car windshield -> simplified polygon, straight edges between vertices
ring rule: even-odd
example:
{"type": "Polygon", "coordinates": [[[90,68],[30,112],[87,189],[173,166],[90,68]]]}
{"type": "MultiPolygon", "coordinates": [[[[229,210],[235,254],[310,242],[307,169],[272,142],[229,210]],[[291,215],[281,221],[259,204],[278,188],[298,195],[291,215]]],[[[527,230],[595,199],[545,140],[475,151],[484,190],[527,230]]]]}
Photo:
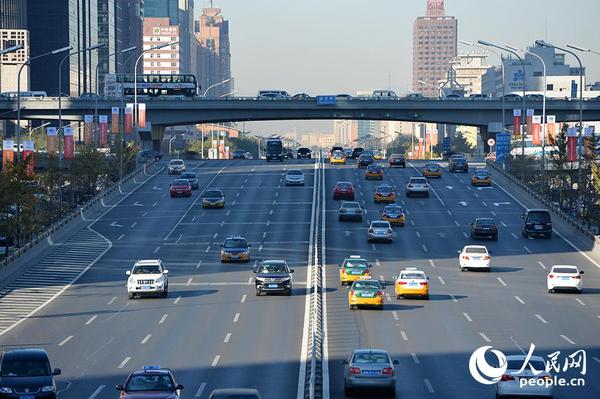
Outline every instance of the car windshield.
{"type": "Polygon", "coordinates": [[[536,223],[548,223],[551,221],[550,216],[547,212],[530,212],[528,215],[527,219],[529,222],[536,223]]]}
{"type": "MultiPolygon", "coordinates": [[[[516,371],[520,370],[523,366],[525,359],[508,359],[507,362],[507,369],[509,370],[516,371]]],[[[536,360],[531,359],[533,360],[529,360],[528,365],[525,370],[530,370],[529,366],[533,367],[536,371],[544,371],[546,366],[544,361],[536,360]]]]}
{"type": "Polygon", "coordinates": [[[379,172],[381,169],[382,168],[378,165],[369,165],[368,169],[366,169],[370,172],[379,172]]]}
{"type": "Polygon", "coordinates": [[[184,164],[183,160],[171,160],[169,163],[172,165],[182,165],[184,164]]]}
{"type": "Polygon", "coordinates": [[[286,173],[290,176],[299,176],[303,175],[303,172],[300,170],[290,170],[286,173]]]}
{"type": "Polygon", "coordinates": [[[425,167],[430,170],[437,170],[439,169],[439,165],[435,164],[429,164],[425,167]]]}
{"type": "Polygon", "coordinates": [[[361,208],[360,207],[360,205],[358,203],[354,202],[344,202],[341,207],[345,209],[361,208]]]}
{"type": "Polygon", "coordinates": [[[138,265],[140,266],[135,266],[133,272],[131,273],[135,275],[138,274],[159,274],[161,273],[160,268],[158,265],[138,265]]]}
{"type": "Polygon", "coordinates": [[[408,272],[410,273],[402,273],[400,277],[402,279],[425,279],[425,277],[424,273],[412,272],[408,272]]]}
{"type": "Polygon", "coordinates": [[[410,180],[410,184],[424,184],[426,183],[426,179],[424,178],[411,178],[410,180]]]}
{"type": "Polygon", "coordinates": [[[578,272],[576,268],[560,267],[554,267],[551,272],[558,273],[577,274],[578,272]]]}
{"type": "Polygon", "coordinates": [[[479,247],[466,247],[464,250],[465,253],[472,254],[487,254],[487,250],[485,248],[479,247]]]}
{"type": "Polygon", "coordinates": [[[453,158],[453,161],[457,163],[465,163],[466,161],[465,159],[461,157],[456,157],[458,158],[453,158]]]}
{"type": "Polygon", "coordinates": [[[481,226],[486,226],[495,225],[495,221],[492,219],[477,219],[476,221],[476,225],[481,226]]]}
{"type": "Polygon", "coordinates": [[[389,228],[390,226],[388,222],[372,222],[371,227],[374,228],[389,228]]]}
{"type": "Polygon", "coordinates": [[[276,263],[263,263],[259,266],[258,273],[287,273],[287,268],[285,263],[281,263],[280,262],[276,263]]]}
{"type": "Polygon", "coordinates": [[[145,374],[141,375],[135,375],[131,376],[125,388],[126,391],[174,391],[175,388],[171,379],[169,375],[165,374],[158,374],[150,375],[145,374]]]}
{"type": "Polygon", "coordinates": [[[361,352],[359,353],[355,353],[352,360],[352,364],[367,364],[371,363],[380,364],[387,364],[391,363],[389,358],[387,354],[383,353],[371,352],[361,352]]]}
{"type": "Polygon", "coordinates": [[[46,376],[51,375],[51,369],[48,361],[41,359],[11,359],[3,361],[1,369],[2,369],[1,376],[4,377],[25,377],[46,376]]]}
{"type": "Polygon", "coordinates": [[[344,267],[364,267],[364,268],[368,267],[368,262],[364,259],[347,259],[344,263],[344,267]]]}
{"type": "Polygon", "coordinates": [[[241,239],[227,239],[224,244],[224,248],[243,248],[247,247],[247,244],[245,240],[241,239]]]}
{"type": "Polygon", "coordinates": [[[204,195],[204,197],[209,198],[222,198],[223,196],[222,192],[218,191],[207,191],[204,195]]]}
{"type": "Polygon", "coordinates": [[[376,281],[356,281],[355,283],[354,281],[352,288],[355,289],[379,289],[381,288],[378,282],[376,281]]]}
{"type": "Polygon", "coordinates": [[[189,185],[189,181],[184,179],[178,179],[173,182],[174,187],[175,186],[187,186],[189,185]]]}
{"type": "Polygon", "coordinates": [[[194,174],[196,173],[192,173],[186,172],[187,173],[183,173],[181,176],[182,179],[195,179],[198,177],[194,174]]]}
{"type": "Polygon", "coordinates": [[[397,158],[401,158],[404,156],[401,154],[392,154],[392,156],[390,157],[397,158]]]}
{"type": "Polygon", "coordinates": [[[400,207],[396,206],[388,206],[384,208],[384,212],[389,213],[402,213],[403,211],[404,210],[400,207]]]}

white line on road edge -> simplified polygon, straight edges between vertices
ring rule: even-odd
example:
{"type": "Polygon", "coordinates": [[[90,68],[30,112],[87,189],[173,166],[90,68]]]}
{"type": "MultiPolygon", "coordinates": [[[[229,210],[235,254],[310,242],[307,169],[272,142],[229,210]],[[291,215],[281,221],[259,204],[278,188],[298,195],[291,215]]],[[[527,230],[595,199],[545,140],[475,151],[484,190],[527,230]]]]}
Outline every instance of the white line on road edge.
{"type": "Polygon", "coordinates": [[[545,270],[547,269],[545,265],[540,261],[538,261],[538,263],[540,266],[541,267],[545,270]]]}
{"type": "Polygon", "coordinates": [[[482,332],[479,333],[479,334],[482,338],[483,339],[487,342],[488,342],[488,343],[492,341],[482,332]]]}
{"type": "Polygon", "coordinates": [[[231,333],[227,333],[224,339],[224,343],[228,343],[232,335],[231,333]]]}
{"type": "Polygon", "coordinates": [[[150,339],[152,335],[151,334],[147,334],[140,343],[143,344],[145,344],[150,339]]]}
{"type": "Polygon", "coordinates": [[[420,362],[415,352],[411,352],[410,354],[415,364],[420,364],[420,362]]]}
{"type": "Polygon", "coordinates": [[[119,369],[122,369],[129,361],[130,359],[131,361],[131,357],[126,357],[118,366],[119,369]]]}
{"type": "Polygon", "coordinates": [[[431,394],[435,393],[435,392],[431,383],[429,379],[424,379],[424,382],[429,393],[431,394]]]}
{"type": "Polygon", "coordinates": [[[99,385],[97,389],[87,398],[90,399],[95,399],[101,392],[106,386],[104,385],[99,385]]]}
{"type": "Polygon", "coordinates": [[[203,382],[198,389],[195,394],[194,397],[198,398],[202,396],[207,384],[206,382],[203,382]]]}
{"type": "Polygon", "coordinates": [[[466,321],[472,322],[472,320],[470,316],[465,312],[463,312],[464,317],[468,320],[466,321]]]}
{"type": "Polygon", "coordinates": [[[497,277],[497,279],[503,286],[507,286],[507,284],[499,277],[497,277]]]}
{"type": "Polygon", "coordinates": [[[520,302],[521,304],[525,304],[525,302],[518,296],[514,296],[516,300],[520,302]]]}
{"type": "Polygon", "coordinates": [[[99,316],[95,315],[91,317],[85,324],[85,325],[89,325],[99,316]]]}
{"type": "Polygon", "coordinates": [[[236,313],[233,320],[234,323],[238,322],[240,315],[240,313],[236,313]]]}
{"type": "Polygon", "coordinates": [[[202,191],[190,205],[178,221],[164,238],[163,240],[168,240],[174,231],[188,214],[190,210],[194,208],[197,202],[202,196],[208,187],[210,187],[213,182],[221,173],[225,168],[231,164],[231,162],[222,167],[208,183],[202,191]]]}
{"type": "Polygon", "coordinates": [[[446,284],[443,278],[441,277],[443,276],[438,276],[438,278],[441,284],[444,285],[446,284]]]}
{"type": "Polygon", "coordinates": [[[574,299],[581,305],[583,306],[587,306],[586,305],[581,299],[577,298],[574,299]]]}
{"type": "Polygon", "coordinates": [[[407,334],[406,335],[405,331],[400,331],[401,336],[404,341],[408,341],[407,334]]]}
{"type": "Polygon", "coordinates": [[[567,342],[573,345],[575,345],[575,342],[568,337],[564,335],[560,335],[560,337],[564,339],[567,342]]]}
{"type": "Polygon", "coordinates": [[[540,315],[539,314],[535,314],[535,317],[539,319],[542,323],[547,324],[549,323],[540,315]]]}
{"type": "Polygon", "coordinates": [[[74,337],[72,335],[65,338],[65,339],[58,344],[58,346],[62,346],[64,345],[74,337]]]}
{"type": "Polygon", "coordinates": [[[161,318],[158,323],[161,324],[163,324],[166,319],[168,316],[168,314],[164,314],[161,318]]]}

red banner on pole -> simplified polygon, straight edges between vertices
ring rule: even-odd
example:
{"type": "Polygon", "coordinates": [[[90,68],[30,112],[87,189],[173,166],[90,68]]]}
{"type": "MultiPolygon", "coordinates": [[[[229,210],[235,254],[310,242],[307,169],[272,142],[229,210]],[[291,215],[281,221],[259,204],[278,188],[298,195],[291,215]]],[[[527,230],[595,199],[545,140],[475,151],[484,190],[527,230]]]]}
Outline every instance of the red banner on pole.
{"type": "Polygon", "coordinates": [[[120,117],[119,119],[120,113],[120,108],[118,107],[112,107],[111,114],[111,131],[114,135],[115,134],[119,133],[120,129],[120,117]]]}
{"type": "Polygon", "coordinates": [[[521,130],[521,110],[519,109],[514,109],[513,112],[513,136],[515,137],[520,136],[521,130]]]}
{"type": "Polygon", "coordinates": [[[556,138],[556,117],[553,115],[548,115],[547,118],[547,140],[555,140],[556,138]]]}
{"type": "Polygon", "coordinates": [[[124,130],[126,134],[131,134],[133,127],[133,104],[127,104],[125,109],[124,112],[124,130]]]}
{"type": "Polygon", "coordinates": [[[74,158],[74,145],[73,128],[69,127],[65,127],[64,130],[64,141],[63,145],[64,153],[64,159],[71,160],[74,158]]]}
{"type": "Polygon", "coordinates": [[[35,155],[34,150],[34,142],[29,140],[23,142],[23,160],[27,160],[27,175],[32,176],[33,176],[34,172],[35,155]]]}
{"type": "Polygon", "coordinates": [[[94,115],[85,115],[84,118],[84,143],[87,145],[92,145],[93,143],[93,135],[92,128],[94,119],[94,115]]]}
{"type": "Polygon", "coordinates": [[[3,140],[3,148],[2,159],[3,173],[7,173],[14,161],[14,140],[3,140]]]}
{"type": "Polygon", "coordinates": [[[104,146],[107,144],[108,116],[106,115],[99,115],[99,124],[98,139],[98,143],[100,146],[104,146]]]}
{"type": "Polygon", "coordinates": [[[567,161],[572,162],[577,159],[577,129],[573,127],[567,128],[567,144],[566,148],[567,156],[567,161]]]}
{"type": "Polygon", "coordinates": [[[531,136],[532,132],[532,121],[534,114],[534,110],[532,109],[527,109],[526,112],[526,132],[527,136],[531,136]]]}
{"type": "Polygon", "coordinates": [[[532,119],[532,126],[531,131],[532,137],[532,145],[537,146],[541,145],[541,116],[537,115],[539,116],[533,116],[532,119]]]}
{"type": "Polygon", "coordinates": [[[57,156],[58,148],[58,143],[57,128],[55,127],[48,127],[46,131],[47,133],[47,151],[49,156],[51,157],[55,157],[57,156]]]}
{"type": "Polygon", "coordinates": [[[138,127],[143,128],[147,127],[146,126],[146,104],[144,103],[139,103],[138,106],[138,127]]]}

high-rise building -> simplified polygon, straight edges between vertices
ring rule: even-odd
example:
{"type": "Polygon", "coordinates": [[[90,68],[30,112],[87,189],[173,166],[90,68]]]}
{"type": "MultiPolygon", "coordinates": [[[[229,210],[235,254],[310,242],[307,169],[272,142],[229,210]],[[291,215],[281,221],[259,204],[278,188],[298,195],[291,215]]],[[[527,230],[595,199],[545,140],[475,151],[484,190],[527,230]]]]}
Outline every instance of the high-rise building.
{"type": "MultiPolygon", "coordinates": [[[[122,47],[118,50],[133,47],[137,49],[129,53],[117,55],[117,73],[122,73],[123,70],[126,73],[133,73],[133,63],[141,53],[143,45],[143,20],[145,3],[144,0],[117,0],[117,19],[116,17],[117,26],[116,31],[122,47]]],[[[141,65],[139,65],[138,72],[141,72],[141,65]]]]}
{"type": "Polygon", "coordinates": [[[450,63],[457,55],[457,21],[455,17],[445,15],[444,0],[428,0],[426,16],[416,18],[413,27],[413,76],[412,83],[413,91],[422,93],[427,96],[437,97],[439,95],[438,82],[446,76],[450,63]]]}
{"type": "MultiPolygon", "coordinates": [[[[231,61],[229,31],[229,21],[225,19],[221,14],[221,8],[204,8],[202,14],[196,27],[196,37],[198,44],[197,68],[196,75],[200,85],[205,90],[215,84],[231,78],[231,61]]],[[[229,82],[215,87],[210,92],[210,96],[216,97],[232,92],[234,87],[232,79],[229,82]]]]}
{"type": "Polygon", "coordinates": [[[487,54],[483,53],[469,53],[465,54],[460,54],[452,61],[452,65],[456,73],[455,78],[457,83],[461,85],[464,91],[465,95],[476,94],[480,94],[482,86],[482,76],[491,67],[487,62],[487,54]]]}
{"type": "Polygon", "coordinates": [[[345,147],[356,147],[357,143],[356,142],[358,138],[358,125],[357,121],[353,120],[334,120],[334,126],[333,130],[334,138],[335,143],[341,145],[345,147]]]}
{"type": "MultiPolygon", "coordinates": [[[[142,70],[144,74],[179,74],[184,73],[180,62],[183,56],[181,52],[181,46],[178,44],[174,44],[167,47],[147,52],[143,56],[143,68],[142,70]]],[[[143,48],[147,49],[151,47],[180,40],[180,30],[178,25],[171,25],[169,17],[159,18],[145,17],[143,21],[143,48]]]]}
{"type": "Polygon", "coordinates": [[[0,29],[27,29],[27,0],[0,0],[0,29]]]}
{"type": "Polygon", "coordinates": [[[117,0],[98,0],[98,43],[105,43],[106,45],[98,50],[98,87],[99,93],[103,93],[104,85],[104,76],[109,73],[115,73],[117,62],[116,56],[108,57],[109,54],[112,54],[123,49],[120,36],[116,33],[118,13],[117,12],[117,0]]]}
{"type": "MultiPolygon", "coordinates": [[[[98,0],[28,0],[27,15],[30,37],[30,47],[32,55],[41,54],[70,45],[75,52],[98,44],[98,0]]],[[[95,92],[95,81],[94,77],[95,67],[98,61],[98,50],[91,50],[72,55],[63,63],[63,68],[60,72],[62,76],[62,86],[59,91],[57,80],[60,59],[67,54],[46,57],[38,62],[33,62],[30,67],[30,86],[32,90],[45,90],[49,96],[58,96],[59,92],[72,96],[78,96],[83,92],[95,92]]]]}

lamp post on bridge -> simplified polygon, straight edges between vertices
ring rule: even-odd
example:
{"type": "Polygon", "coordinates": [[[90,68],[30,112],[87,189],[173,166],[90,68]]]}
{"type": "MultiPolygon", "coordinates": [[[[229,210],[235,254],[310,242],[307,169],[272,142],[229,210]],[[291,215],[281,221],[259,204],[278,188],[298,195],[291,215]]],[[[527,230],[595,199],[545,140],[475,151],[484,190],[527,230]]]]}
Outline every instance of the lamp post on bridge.
{"type": "Polygon", "coordinates": [[[231,79],[231,77],[220,82],[214,84],[210,86],[204,91],[203,96],[204,97],[205,97],[209,90],[213,89],[213,88],[226,83],[230,81],[231,79]]]}

